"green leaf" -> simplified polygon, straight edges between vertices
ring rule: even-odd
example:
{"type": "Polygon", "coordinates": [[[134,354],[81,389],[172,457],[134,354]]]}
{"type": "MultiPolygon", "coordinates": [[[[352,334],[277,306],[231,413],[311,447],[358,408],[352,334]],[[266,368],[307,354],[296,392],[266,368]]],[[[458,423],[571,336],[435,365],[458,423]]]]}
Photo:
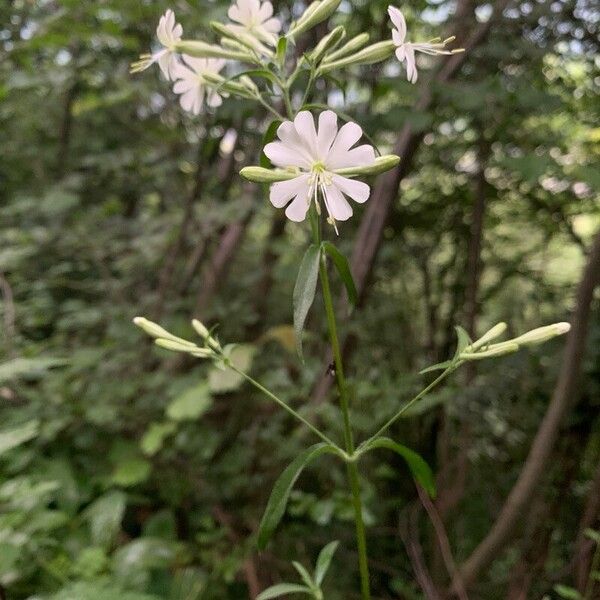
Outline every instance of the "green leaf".
{"type": "Polygon", "coordinates": [[[391,450],[397,453],[405,460],[415,479],[427,492],[433,499],[436,494],[434,477],[430,467],[424,459],[418,454],[405,446],[397,443],[391,439],[383,437],[375,440],[368,444],[367,449],[370,450],[378,448],[383,448],[391,450]]]}
{"type": "Polygon", "coordinates": [[[332,243],[326,241],[322,243],[321,247],[332,260],[344,284],[350,301],[352,305],[356,306],[358,301],[358,295],[357,291],[348,260],[332,243]]]}
{"type": "Polygon", "coordinates": [[[287,49],[287,38],[284,36],[279,39],[277,45],[276,56],[277,62],[280,66],[284,66],[287,49]]]}
{"type": "Polygon", "coordinates": [[[149,456],[153,456],[162,449],[165,439],[176,430],[176,424],[172,422],[167,422],[163,423],[152,423],[142,438],[140,445],[141,448],[144,453],[149,456]]]}
{"type": "Polygon", "coordinates": [[[85,510],[84,517],[89,523],[91,535],[93,543],[99,546],[105,547],[110,545],[119,531],[126,507],[126,497],[124,493],[120,491],[111,491],[98,498],[85,510]]]}
{"type": "Polygon", "coordinates": [[[466,347],[472,344],[472,340],[466,330],[460,326],[455,326],[456,333],[458,338],[456,355],[460,354],[466,347]]]}
{"type": "MultiPolygon", "coordinates": [[[[244,377],[229,367],[223,367],[213,366],[209,372],[208,381],[210,391],[214,393],[225,393],[234,391],[240,388],[245,380],[244,377]]],[[[237,344],[235,345],[229,345],[224,348],[224,352],[235,367],[244,372],[248,372],[250,370],[256,350],[255,346],[248,344],[237,344]]]]}
{"type": "Polygon", "coordinates": [[[282,473],[276,482],[271,493],[270,497],[259,527],[258,536],[258,545],[259,549],[263,549],[274,532],[285,512],[290,493],[295,483],[305,467],[311,462],[321,455],[328,453],[335,453],[334,447],[325,443],[320,443],[310,447],[297,456],[282,473]]]}
{"type": "Polygon", "coordinates": [[[143,482],[149,477],[152,466],[148,461],[142,458],[131,457],[118,464],[115,469],[112,476],[112,482],[117,485],[126,487],[136,485],[143,482]]]}
{"type": "MultiPolygon", "coordinates": [[[[263,137],[262,144],[263,148],[275,138],[277,130],[281,124],[281,120],[273,120],[270,124],[265,133],[263,137]]],[[[262,150],[259,163],[261,167],[266,168],[270,168],[274,167],[264,152],[262,150]]]]}
{"type": "Polygon", "coordinates": [[[312,589],[314,587],[314,583],[311,576],[305,567],[300,563],[296,561],[292,561],[292,564],[301,577],[304,582],[308,587],[312,589]]]}
{"type": "Polygon", "coordinates": [[[118,573],[125,576],[130,575],[133,569],[160,569],[167,568],[176,562],[182,553],[184,548],[183,544],[177,542],[156,538],[144,537],[133,541],[117,550],[113,556],[113,566],[118,573]]]}
{"type": "Polygon", "coordinates": [[[594,530],[590,528],[586,528],[584,531],[585,536],[592,540],[597,544],[600,545],[600,532],[594,530]]]}
{"type": "Polygon", "coordinates": [[[453,362],[453,361],[449,360],[447,361],[441,362],[427,367],[419,372],[420,375],[439,370],[444,370],[452,366],[453,362]]]}
{"type": "MultiPolygon", "coordinates": [[[[213,402],[210,393],[209,384],[205,382],[200,383],[186,390],[175,398],[166,409],[166,413],[169,418],[176,421],[196,420],[207,412],[211,407],[213,402]]],[[[165,436],[171,433],[167,432],[165,436]]]]}
{"type": "Polygon", "coordinates": [[[339,545],[339,541],[333,541],[324,547],[319,554],[316,563],[314,578],[316,585],[320,587],[328,571],[333,557],[339,545]]]}
{"type": "Polygon", "coordinates": [[[571,587],[560,584],[554,586],[554,591],[562,598],[569,600],[582,600],[582,595],[575,589],[571,587]]]}
{"type": "Polygon", "coordinates": [[[301,263],[296,282],[293,294],[294,329],[296,340],[296,348],[299,356],[303,361],[302,342],[302,334],[307,316],[315,296],[319,270],[319,264],[321,253],[320,249],[316,244],[311,244],[308,248],[301,263]]]}
{"type": "Polygon", "coordinates": [[[282,583],[273,586],[265,590],[256,597],[256,600],[268,600],[280,597],[286,594],[302,593],[311,595],[311,590],[301,585],[289,583],[282,583]]]}
{"type": "Polygon", "coordinates": [[[7,452],[38,436],[40,423],[36,418],[18,427],[0,431],[0,456],[6,452],[7,452]]]}
{"type": "Polygon", "coordinates": [[[18,378],[35,378],[44,374],[48,369],[66,365],[67,361],[62,359],[48,358],[17,358],[1,364],[0,365],[0,384],[18,378]]]}

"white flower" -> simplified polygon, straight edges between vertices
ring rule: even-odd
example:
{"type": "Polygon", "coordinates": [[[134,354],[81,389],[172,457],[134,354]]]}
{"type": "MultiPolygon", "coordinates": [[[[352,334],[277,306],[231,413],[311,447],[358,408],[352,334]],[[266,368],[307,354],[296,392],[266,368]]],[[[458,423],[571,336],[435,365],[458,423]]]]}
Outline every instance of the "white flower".
{"type": "MultiPolygon", "coordinates": [[[[228,15],[231,20],[240,25],[228,25],[229,29],[234,32],[238,32],[244,34],[250,34],[258,40],[273,46],[277,44],[277,35],[281,29],[281,23],[279,19],[273,17],[273,7],[270,1],[261,2],[261,0],[238,0],[229,8],[228,15]]],[[[260,43],[257,47],[260,51],[260,43]]]]}
{"type": "Polygon", "coordinates": [[[183,109],[196,115],[200,113],[206,96],[206,102],[209,107],[219,107],[223,102],[220,94],[208,86],[203,76],[208,73],[217,74],[224,66],[226,61],[222,59],[213,59],[195,58],[187,55],[183,55],[184,64],[177,62],[172,69],[172,77],[174,82],[173,91],[177,94],[181,94],[180,103],[183,109]]]}
{"type": "Polygon", "coordinates": [[[175,44],[181,40],[183,32],[182,26],[176,22],[175,15],[173,11],[169,9],[160,19],[156,32],[157,37],[163,48],[153,54],[146,54],[141,56],[139,61],[132,64],[131,72],[136,73],[145,70],[155,63],[158,63],[162,72],[167,79],[171,79],[173,70],[177,62],[176,57],[175,44]]]}
{"type": "Polygon", "coordinates": [[[392,37],[393,41],[396,46],[396,55],[399,61],[406,62],[407,78],[411,83],[415,83],[418,78],[415,56],[415,52],[421,52],[430,55],[448,55],[464,51],[463,49],[447,50],[444,46],[455,39],[453,36],[442,41],[438,38],[425,43],[412,43],[406,41],[407,31],[406,21],[401,11],[397,7],[389,6],[388,12],[393,24],[397,28],[392,30],[392,37]]]}
{"type": "Polygon", "coordinates": [[[304,220],[312,199],[319,211],[318,195],[322,198],[332,223],[349,219],[354,213],[345,196],[363,204],[370,196],[369,185],[336,173],[341,170],[371,165],[376,161],[373,146],[363,145],[352,148],[362,137],[362,130],[356,123],[347,123],[338,130],[336,113],[329,110],[321,113],[318,120],[318,132],[311,112],[301,111],[293,121],[284,121],[277,130],[279,140],[265,145],[264,152],[276,167],[297,169],[300,173],[296,178],[271,184],[270,200],[275,207],[281,208],[288,204],[285,214],[290,220],[299,222],[304,220]]]}

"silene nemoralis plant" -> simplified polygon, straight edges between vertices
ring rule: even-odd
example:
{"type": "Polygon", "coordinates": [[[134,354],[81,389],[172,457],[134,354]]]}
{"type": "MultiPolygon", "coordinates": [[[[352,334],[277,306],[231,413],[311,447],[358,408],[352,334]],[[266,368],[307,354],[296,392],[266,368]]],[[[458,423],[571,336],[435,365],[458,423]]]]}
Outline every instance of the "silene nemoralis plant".
{"type": "MultiPolygon", "coordinates": [[[[456,354],[448,360],[425,369],[422,373],[438,371],[438,376],[414,398],[402,404],[384,424],[374,424],[372,436],[356,444],[353,433],[350,401],[340,346],[328,265],[332,265],[346,290],[350,303],[356,303],[357,295],[349,263],[332,241],[340,232],[338,224],[353,216],[352,202],[367,203],[371,190],[366,180],[395,167],[401,158],[394,155],[382,155],[369,143],[361,143],[365,136],[360,126],[329,107],[313,101],[316,83],[325,79],[330,90],[343,81],[345,69],[397,59],[403,65],[408,81],[415,83],[418,77],[416,53],[431,55],[452,54],[463,50],[447,48],[454,38],[411,41],[404,16],[398,7],[389,6],[390,38],[372,43],[365,32],[349,39],[342,24],[323,36],[315,47],[300,54],[296,45],[302,36],[334,15],[341,0],[314,1],[284,32],[284,22],[274,15],[272,3],[258,0],[239,0],[228,9],[228,23],[210,23],[212,41],[186,39],[172,9],[161,16],[157,29],[159,48],[132,65],[132,72],[140,72],[157,63],[184,110],[195,115],[216,109],[228,98],[241,98],[257,102],[274,121],[265,121],[264,156],[271,162],[243,168],[240,175],[250,181],[270,185],[269,201],[295,223],[307,223],[313,238],[300,264],[293,296],[293,318],[298,354],[302,361],[302,333],[320,281],[332,352],[340,409],[341,441],[335,441],[335,435],[322,430],[240,368],[232,358],[236,345],[222,345],[214,333],[197,320],[191,322],[201,341],[197,343],[175,336],[160,326],[139,316],[135,321],[161,347],[215,363],[220,368],[234,371],[313,433],[320,441],[299,454],[276,481],[257,533],[258,547],[265,547],[284,514],[289,495],[304,467],[321,456],[329,453],[345,463],[354,513],[361,598],[370,598],[367,545],[358,465],[365,454],[380,447],[398,453],[406,462],[416,481],[433,497],[435,493],[434,478],[428,465],[419,455],[384,434],[412,406],[465,363],[509,354],[529,345],[538,344],[569,331],[568,322],[539,328],[507,341],[498,341],[508,327],[501,322],[475,341],[459,326],[456,354]]],[[[261,593],[260,600],[296,593],[323,599],[321,585],[338,543],[333,541],[320,552],[313,575],[295,562],[302,583],[281,583],[261,593]]]]}

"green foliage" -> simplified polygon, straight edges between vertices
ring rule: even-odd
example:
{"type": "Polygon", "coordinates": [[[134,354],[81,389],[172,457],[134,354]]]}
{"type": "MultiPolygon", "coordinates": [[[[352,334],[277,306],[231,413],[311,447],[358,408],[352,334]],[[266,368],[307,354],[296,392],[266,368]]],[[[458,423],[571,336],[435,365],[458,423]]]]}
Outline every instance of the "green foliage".
{"type": "Polygon", "coordinates": [[[315,297],[317,283],[318,279],[321,256],[321,249],[314,244],[311,244],[306,251],[300,265],[293,294],[293,316],[297,353],[303,361],[302,340],[302,336],[306,319],[315,297]]]}

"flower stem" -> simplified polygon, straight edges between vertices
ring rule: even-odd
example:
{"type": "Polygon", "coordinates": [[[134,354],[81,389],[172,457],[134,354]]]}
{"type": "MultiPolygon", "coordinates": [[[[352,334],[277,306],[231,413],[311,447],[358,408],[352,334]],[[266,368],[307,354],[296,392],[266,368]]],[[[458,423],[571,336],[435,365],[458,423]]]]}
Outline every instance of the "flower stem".
{"type": "Polygon", "coordinates": [[[310,429],[311,431],[325,442],[337,449],[340,453],[340,455],[344,455],[343,450],[327,436],[316,427],[298,413],[286,403],[257,381],[234,365],[231,361],[227,361],[227,366],[243,377],[256,388],[268,397],[275,402],[287,412],[310,429]]]}
{"type": "MultiPolygon", "coordinates": [[[[333,352],[337,387],[339,392],[341,409],[343,417],[345,446],[347,455],[354,456],[354,443],[350,420],[348,392],[344,372],[331,291],[327,269],[326,256],[322,255],[320,261],[320,278],[326,312],[330,340],[333,352]]],[[[361,591],[363,600],[371,600],[370,589],[366,539],[358,469],[355,461],[347,462],[347,471],[354,512],[361,584],[361,591]]],[[[315,241],[320,244],[320,234],[318,226],[313,228],[315,233],[315,241]]]]}

